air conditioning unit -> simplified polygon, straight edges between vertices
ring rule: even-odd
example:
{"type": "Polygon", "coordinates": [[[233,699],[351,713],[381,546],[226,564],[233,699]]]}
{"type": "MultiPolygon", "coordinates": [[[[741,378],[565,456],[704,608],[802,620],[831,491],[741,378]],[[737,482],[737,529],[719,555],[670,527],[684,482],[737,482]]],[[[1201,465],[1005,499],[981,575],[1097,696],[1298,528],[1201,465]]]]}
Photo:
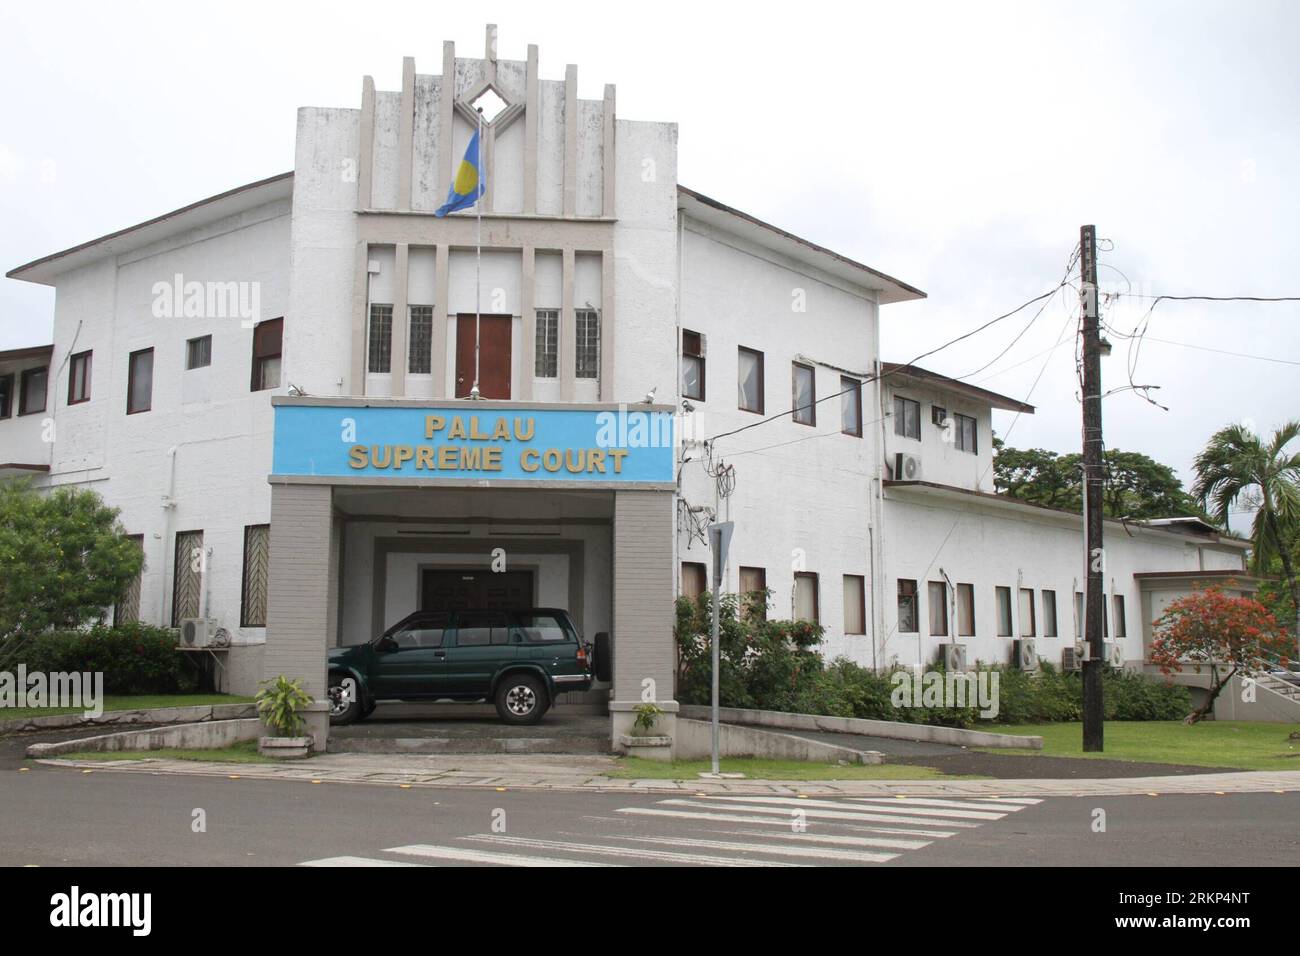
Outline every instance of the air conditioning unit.
{"type": "Polygon", "coordinates": [[[216,642],[216,634],[218,630],[218,624],[216,620],[199,618],[190,618],[181,620],[179,631],[178,645],[182,647],[193,647],[197,648],[213,646],[216,642]]]}
{"type": "Polygon", "coordinates": [[[1037,671],[1039,663],[1036,648],[1036,641],[1032,639],[1019,639],[1014,642],[1012,664],[1018,669],[1024,671],[1037,671]]]}
{"type": "Polygon", "coordinates": [[[1125,652],[1123,643],[1118,641],[1114,641],[1107,644],[1105,658],[1106,662],[1112,667],[1118,669],[1122,669],[1125,664],[1125,652]]]}
{"type": "Polygon", "coordinates": [[[1073,646],[1074,659],[1080,666],[1084,663],[1092,659],[1091,654],[1091,647],[1087,641],[1076,641],[1073,646]]]}
{"type": "Polygon", "coordinates": [[[1083,661],[1086,657],[1086,654],[1081,654],[1081,649],[1077,646],[1068,646],[1062,649],[1062,656],[1061,667],[1063,672],[1076,672],[1081,670],[1083,661]]]}
{"type": "Polygon", "coordinates": [[[965,672],[967,668],[966,663],[966,646],[958,644],[946,644],[941,647],[945,671],[957,673],[965,672]]]}
{"type": "Polygon", "coordinates": [[[919,456],[901,453],[896,454],[894,470],[894,481],[916,481],[921,479],[922,475],[921,461],[919,456]]]}

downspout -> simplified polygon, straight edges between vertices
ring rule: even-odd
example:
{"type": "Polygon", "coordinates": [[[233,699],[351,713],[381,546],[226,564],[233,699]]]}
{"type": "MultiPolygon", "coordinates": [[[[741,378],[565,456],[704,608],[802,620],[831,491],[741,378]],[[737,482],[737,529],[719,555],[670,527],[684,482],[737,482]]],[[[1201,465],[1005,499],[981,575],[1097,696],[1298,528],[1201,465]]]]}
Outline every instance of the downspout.
{"type": "Polygon", "coordinates": [[[167,546],[173,532],[173,515],[176,504],[174,495],[176,478],[176,459],[180,445],[173,445],[165,453],[169,459],[169,472],[167,492],[162,501],[162,507],[165,515],[161,549],[162,586],[160,596],[160,607],[159,626],[169,627],[169,620],[167,610],[168,582],[168,571],[170,563],[167,559],[167,546]]]}

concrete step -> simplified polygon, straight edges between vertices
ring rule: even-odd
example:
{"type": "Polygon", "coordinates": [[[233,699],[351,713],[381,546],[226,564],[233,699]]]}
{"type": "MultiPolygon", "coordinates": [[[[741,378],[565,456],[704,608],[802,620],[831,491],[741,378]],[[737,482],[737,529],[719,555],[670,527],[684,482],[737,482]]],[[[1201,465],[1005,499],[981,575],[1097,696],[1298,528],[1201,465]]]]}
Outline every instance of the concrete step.
{"type": "Polygon", "coordinates": [[[349,737],[330,735],[327,746],[328,753],[410,754],[611,754],[611,739],[608,734],[600,736],[509,737],[349,737]]]}

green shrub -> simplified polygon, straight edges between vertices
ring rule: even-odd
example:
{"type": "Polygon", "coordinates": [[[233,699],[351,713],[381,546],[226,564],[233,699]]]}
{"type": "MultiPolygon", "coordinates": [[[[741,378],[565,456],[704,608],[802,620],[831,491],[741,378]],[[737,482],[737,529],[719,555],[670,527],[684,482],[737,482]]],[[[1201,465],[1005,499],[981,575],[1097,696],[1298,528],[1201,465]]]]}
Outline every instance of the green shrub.
{"type": "Polygon", "coordinates": [[[99,625],[83,631],[52,632],[14,640],[11,646],[0,645],[0,660],[6,670],[15,670],[21,662],[29,672],[102,672],[104,676],[104,693],[114,695],[185,693],[193,691],[197,685],[193,671],[176,649],[176,638],[173,631],[138,623],[124,623],[114,627],[99,625]]]}

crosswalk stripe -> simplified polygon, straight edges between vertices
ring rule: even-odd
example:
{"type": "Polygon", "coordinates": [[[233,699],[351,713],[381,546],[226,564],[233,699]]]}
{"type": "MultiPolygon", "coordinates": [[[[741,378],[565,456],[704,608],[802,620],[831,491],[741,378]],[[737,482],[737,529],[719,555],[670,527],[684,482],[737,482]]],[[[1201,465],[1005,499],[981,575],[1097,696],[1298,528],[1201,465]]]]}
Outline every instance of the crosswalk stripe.
{"type": "Polygon", "coordinates": [[[888,797],[854,797],[849,799],[858,804],[889,804],[902,807],[918,806],[944,808],[999,811],[1003,813],[1014,812],[1024,809],[1024,805],[1004,805],[997,802],[962,801],[925,798],[908,798],[904,800],[888,797]]]}
{"type": "MultiPolygon", "coordinates": [[[[773,863],[738,857],[714,856],[593,844],[575,843],[491,834],[468,836],[463,839],[471,841],[542,850],[581,853],[667,862],[738,866],[794,866],[800,864],[773,863]]],[[[685,841],[674,840],[669,843],[688,845],[685,841]]]]}
{"type": "MultiPolygon", "coordinates": [[[[675,810],[636,807],[634,808],[621,808],[617,812],[632,815],[715,821],[773,826],[790,828],[790,814],[782,810],[783,816],[777,819],[746,814],[675,810]]],[[[937,838],[946,838],[956,835],[956,831],[944,830],[924,830],[901,827],[873,827],[849,824],[839,824],[855,831],[909,835],[921,835],[937,838]]],[[[902,822],[892,819],[888,822],[902,822]]]]}
{"type": "Polygon", "coordinates": [[[933,840],[908,840],[806,833],[772,833],[738,830],[706,830],[705,832],[737,836],[754,837],[804,843],[881,848],[907,850],[919,849],[929,845],[933,840]]]}
{"type": "Polygon", "coordinates": [[[693,847],[712,850],[722,849],[742,852],[815,859],[881,863],[894,859],[900,854],[822,848],[749,843],[676,837],[672,838],[628,837],[627,839],[637,842],[693,847]]]}
{"type": "Polygon", "coordinates": [[[617,866],[621,864],[593,863],[568,859],[555,859],[498,852],[489,852],[460,848],[417,844],[391,848],[384,851],[396,853],[461,862],[482,863],[524,867],[579,867],[590,866],[594,867],[617,866]]]}
{"type": "Polygon", "coordinates": [[[402,861],[392,861],[354,856],[339,856],[302,862],[298,866],[314,867],[423,867],[423,864],[413,863],[402,861]]]}
{"type": "MultiPolygon", "coordinates": [[[[912,805],[912,800],[896,804],[871,804],[870,808],[873,812],[941,818],[945,820],[956,819],[991,821],[1001,819],[1009,812],[1013,812],[1010,807],[998,812],[966,809],[938,809],[912,805]]],[[[862,804],[830,800],[808,799],[789,797],[776,797],[726,796],[716,798],[729,803],[779,805],[806,807],[824,807],[844,811],[857,811],[864,808],[862,804]]]]}
{"type": "Polygon", "coordinates": [[[1010,798],[999,797],[995,798],[988,798],[996,800],[999,803],[1009,803],[1027,805],[1036,805],[1043,802],[1042,798],[1010,798]]]}
{"type": "MultiPolygon", "coordinates": [[[[934,820],[921,815],[895,815],[884,812],[883,808],[872,808],[873,812],[825,809],[812,805],[798,807],[805,817],[833,820],[858,821],[869,821],[883,823],[905,823],[917,825],[929,825],[937,822],[946,827],[969,829],[979,827],[979,823],[950,819],[934,820]]],[[[750,804],[722,803],[707,803],[697,800],[668,800],[661,802],[671,806],[695,807],[704,809],[736,811],[743,807],[747,812],[765,814],[780,814],[789,819],[795,808],[786,806],[763,806],[750,804]]],[[[812,801],[794,800],[798,804],[808,804],[812,801]]]]}

